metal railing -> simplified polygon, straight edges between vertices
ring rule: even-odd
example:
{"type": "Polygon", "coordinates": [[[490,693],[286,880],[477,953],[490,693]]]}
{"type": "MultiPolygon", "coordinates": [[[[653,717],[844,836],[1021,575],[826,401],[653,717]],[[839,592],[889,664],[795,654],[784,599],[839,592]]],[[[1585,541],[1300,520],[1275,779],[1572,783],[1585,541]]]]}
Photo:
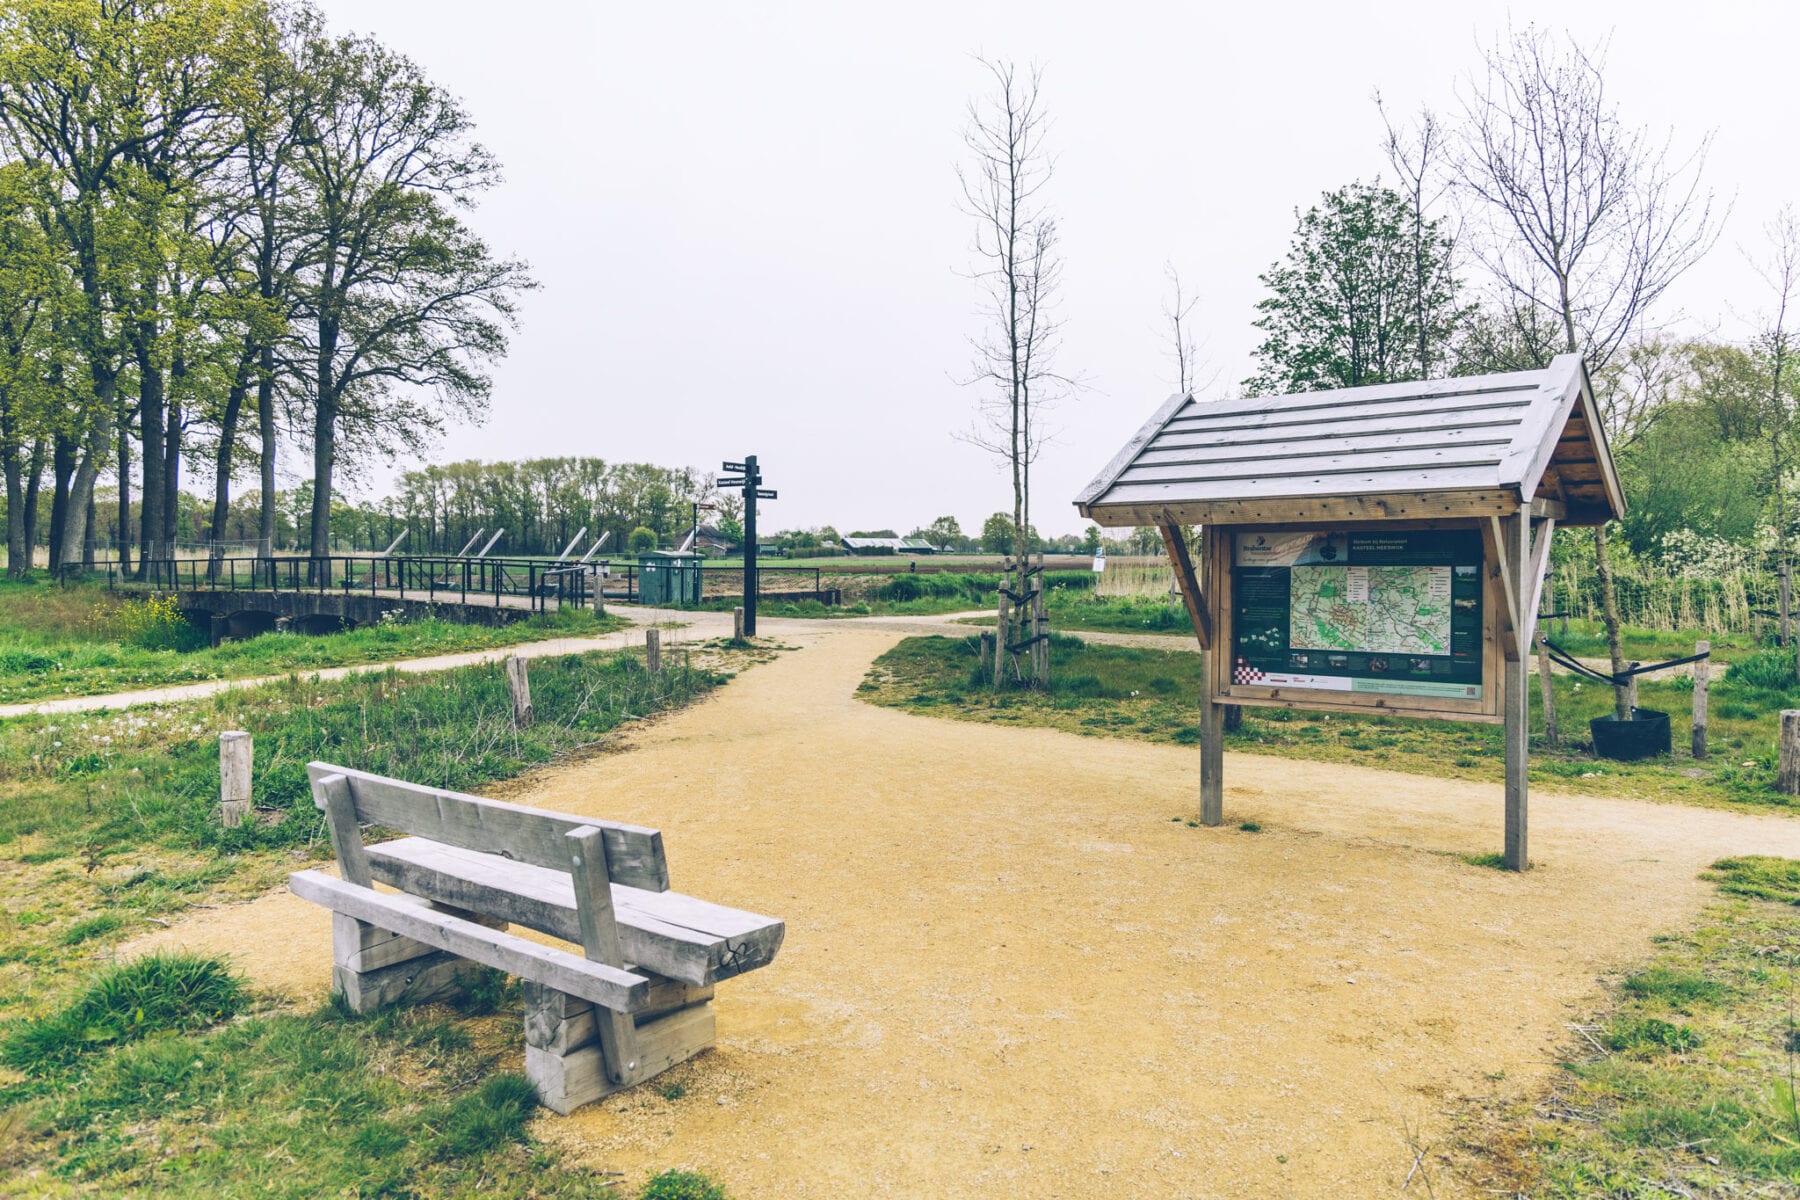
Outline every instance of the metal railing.
{"type": "Polygon", "coordinates": [[[162,589],[365,593],[433,602],[519,607],[513,602],[522,598],[530,610],[540,612],[569,605],[588,607],[595,597],[595,568],[532,561],[444,557],[276,556],[206,559],[161,559],[144,561],[135,578],[121,579],[115,563],[107,567],[108,587],[135,582],[162,589]]]}

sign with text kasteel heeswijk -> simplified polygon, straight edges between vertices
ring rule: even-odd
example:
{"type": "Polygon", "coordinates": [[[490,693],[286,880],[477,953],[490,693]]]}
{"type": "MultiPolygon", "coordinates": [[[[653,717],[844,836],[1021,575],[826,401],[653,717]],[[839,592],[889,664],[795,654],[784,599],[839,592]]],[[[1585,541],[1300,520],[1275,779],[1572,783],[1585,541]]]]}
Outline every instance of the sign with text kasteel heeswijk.
{"type": "Polygon", "coordinates": [[[1482,546],[1479,531],[1261,533],[1246,529],[1236,533],[1232,569],[1233,685],[1480,699],[1483,685],[1482,546]]]}

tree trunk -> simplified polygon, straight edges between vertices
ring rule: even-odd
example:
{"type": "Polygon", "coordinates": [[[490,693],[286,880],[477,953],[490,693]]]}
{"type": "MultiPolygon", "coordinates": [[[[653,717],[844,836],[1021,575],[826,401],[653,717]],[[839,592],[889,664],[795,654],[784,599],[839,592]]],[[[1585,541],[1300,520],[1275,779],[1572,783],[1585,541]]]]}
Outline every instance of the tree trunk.
{"type": "Polygon", "coordinates": [[[60,433],[54,436],[52,468],[53,489],[50,527],[48,533],[48,565],[53,575],[57,572],[63,560],[62,551],[64,529],[67,521],[71,484],[76,469],[79,445],[76,439],[60,433]]]}
{"type": "Polygon", "coordinates": [[[247,389],[249,372],[253,359],[247,354],[240,361],[238,372],[228,393],[220,423],[218,448],[215,460],[215,493],[208,536],[209,546],[209,578],[216,579],[224,552],[223,542],[229,518],[232,464],[237,427],[247,389]]]}
{"type": "Polygon", "coordinates": [[[264,558],[272,557],[275,527],[276,429],[274,402],[274,354],[271,347],[263,347],[260,352],[260,366],[257,390],[257,404],[259,435],[261,446],[260,479],[261,489],[258,540],[258,555],[264,558]]]}
{"type": "Polygon", "coordinates": [[[24,526],[25,548],[22,570],[27,571],[33,566],[38,525],[40,486],[47,453],[46,441],[40,437],[34,444],[27,468],[27,474],[24,498],[24,526]]]}
{"type": "Polygon", "coordinates": [[[163,445],[165,417],[164,377],[152,354],[155,327],[140,322],[133,340],[140,373],[138,419],[142,452],[141,526],[140,543],[145,558],[159,561],[170,557],[164,537],[163,507],[165,502],[163,445]]]}
{"type": "Polygon", "coordinates": [[[309,553],[315,559],[325,559],[330,553],[330,519],[335,448],[335,402],[328,398],[328,392],[322,389],[317,398],[314,434],[314,470],[309,553]]]}
{"type": "Polygon", "coordinates": [[[180,456],[183,431],[182,412],[178,402],[169,404],[165,430],[163,483],[164,488],[163,519],[163,543],[170,557],[175,557],[178,535],[180,456]]]}
{"type": "Polygon", "coordinates": [[[97,502],[94,488],[90,484],[87,494],[86,525],[88,530],[82,540],[81,567],[85,572],[95,569],[98,532],[97,502]]]}
{"type": "Polygon", "coordinates": [[[15,580],[24,578],[29,567],[29,552],[25,529],[24,471],[20,444],[9,436],[0,450],[0,470],[4,473],[7,507],[7,576],[15,580]]]}
{"type": "Polygon", "coordinates": [[[129,573],[132,541],[130,514],[130,436],[129,414],[121,412],[116,436],[118,491],[117,521],[118,525],[118,554],[121,576],[129,573]]]}
{"type": "MultiPolygon", "coordinates": [[[[1607,636],[1613,676],[1620,676],[1628,667],[1623,653],[1619,614],[1610,559],[1608,538],[1605,525],[1596,525],[1594,529],[1597,574],[1600,586],[1603,622],[1607,636]]],[[[1616,686],[1615,691],[1615,707],[1619,720],[1630,720],[1632,715],[1626,687],[1616,686]]]]}

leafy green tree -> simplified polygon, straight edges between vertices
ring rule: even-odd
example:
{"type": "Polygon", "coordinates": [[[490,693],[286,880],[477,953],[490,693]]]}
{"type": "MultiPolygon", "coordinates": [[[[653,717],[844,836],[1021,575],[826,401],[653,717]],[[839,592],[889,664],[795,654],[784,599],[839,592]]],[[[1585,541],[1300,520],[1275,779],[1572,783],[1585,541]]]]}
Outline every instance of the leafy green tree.
{"type": "Polygon", "coordinates": [[[1355,183],[1323,195],[1321,202],[1299,216],[1288,255],[1259,278],[1271,294],[1257,304],[1263,340],[1256,350],[1257,372],[1244,384],[1257,393],[1290,393],[1358,386],[1420,377],[1420,346],[1439,359],[1456,337],[1460,322],[1449,264],[1450,246],[1438,220],[1417,219],[1401,195],[1379,185],[1355,183]]]}
{"type": "Polygon", "coordinates": [[[628,549],[635,554],[646,553],[655,550],[657,546],[656,532],[646,527],[641,526],[631,531],[628,541],[628,549]]]}
{"type": "Polygon", "coordinates": [[[1003,512],[995,512],[983,524],[981,539],[981,547],[984,552],[992,554],[1004,554],[1015,550],[1014,535],[1015,528],[1011,515],[1003,512]]]}
{"type": "Polygon", "coordinates": [[[470,120],[454,98],[428,80],[416,64],[367,38],[345,37],[308,43],[301,67],[318,88],[313,127],[300,149],[297,172],[309,217],[309,253],[297,280],[297,357],[311,365],[313,495],[311,554],[328,554],[330,503],[342,437],[365,450],[397,445],[414,448],[453,415],[473,415],[483,408],[489,385],[483,366],[503,353],[518,294],[534,285],[521,263],[497,258],[453,212],[497,180],[497,163],[471,136],[470,120]]]}
{"type": "Polygon", "coordinates": [[[953,550],[961,549],[966,539],[955,516],[941,516],[921,531],[921,535],[935,544],[953,550]]]}
{"type": "Polygon", "coordinates": [[[1081,551],[1090,555],[1096,555],[1100,553],[1102,548],[1102,538],[1101,531],[1097,525],[1089,524],[1084,532],[1081,543],[1081,551]]]}

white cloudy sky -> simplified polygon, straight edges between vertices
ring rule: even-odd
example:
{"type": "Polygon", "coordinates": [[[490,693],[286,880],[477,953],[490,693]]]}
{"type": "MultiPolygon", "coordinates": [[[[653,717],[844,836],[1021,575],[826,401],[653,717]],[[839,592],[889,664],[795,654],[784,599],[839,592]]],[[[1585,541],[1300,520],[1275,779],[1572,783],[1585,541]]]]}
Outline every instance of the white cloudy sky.
{"type": "Polygon", "coordinates": [[[337,27],[377,34],[464,98],[507,175],[473,219],[497,248],[529,259],[544,287],[529,299],[510,355],[497,370],[491,419],[447,438],[439,460],[578,454],[702,467],[757,452],[780,499],[763,507],[765,526],[911,527],[950,512],[969,528],[1010,499],[993,461],[951,437],[968,424],[974,396],[959,384],[976,324],[966,267],[971,226],[956,206],[955,166],[966,102],[984,84],[976,53],[1042,63],[1058,162],[1053,194],[1066,250],[1063,365],[1089,386],[1054,417],[1063,432],[1038,465],[1036,523],[1049,534],[1078,528],[1068,501],[1172,388],[1159,314],[1167,261],[1201,294],[1200,324],[1223,385],[1247,374],[1258,276],[1284,249],[1296,208],[1328,188],[1382,171],[1374,88],[1395,107],[1449,106],[1481,43],[1511,20],[1546,19],[1588,40],[1611,35],[1611,90],[1631,120],[1674,131],[1683,146],[1715,133],[1707,179],[1733,210],[1719,247],[1680,287],[1672,303],[1695,323],[1737,337],[1761,296],[1738,246],[1754,249],[1768,215],[1797,194],[1788,60],[1800,34],[1800,7],[1784,3],[1585,2],[1165,4],[1017,3],[586,3],[568,0],[322,0],[337,27]]]}

